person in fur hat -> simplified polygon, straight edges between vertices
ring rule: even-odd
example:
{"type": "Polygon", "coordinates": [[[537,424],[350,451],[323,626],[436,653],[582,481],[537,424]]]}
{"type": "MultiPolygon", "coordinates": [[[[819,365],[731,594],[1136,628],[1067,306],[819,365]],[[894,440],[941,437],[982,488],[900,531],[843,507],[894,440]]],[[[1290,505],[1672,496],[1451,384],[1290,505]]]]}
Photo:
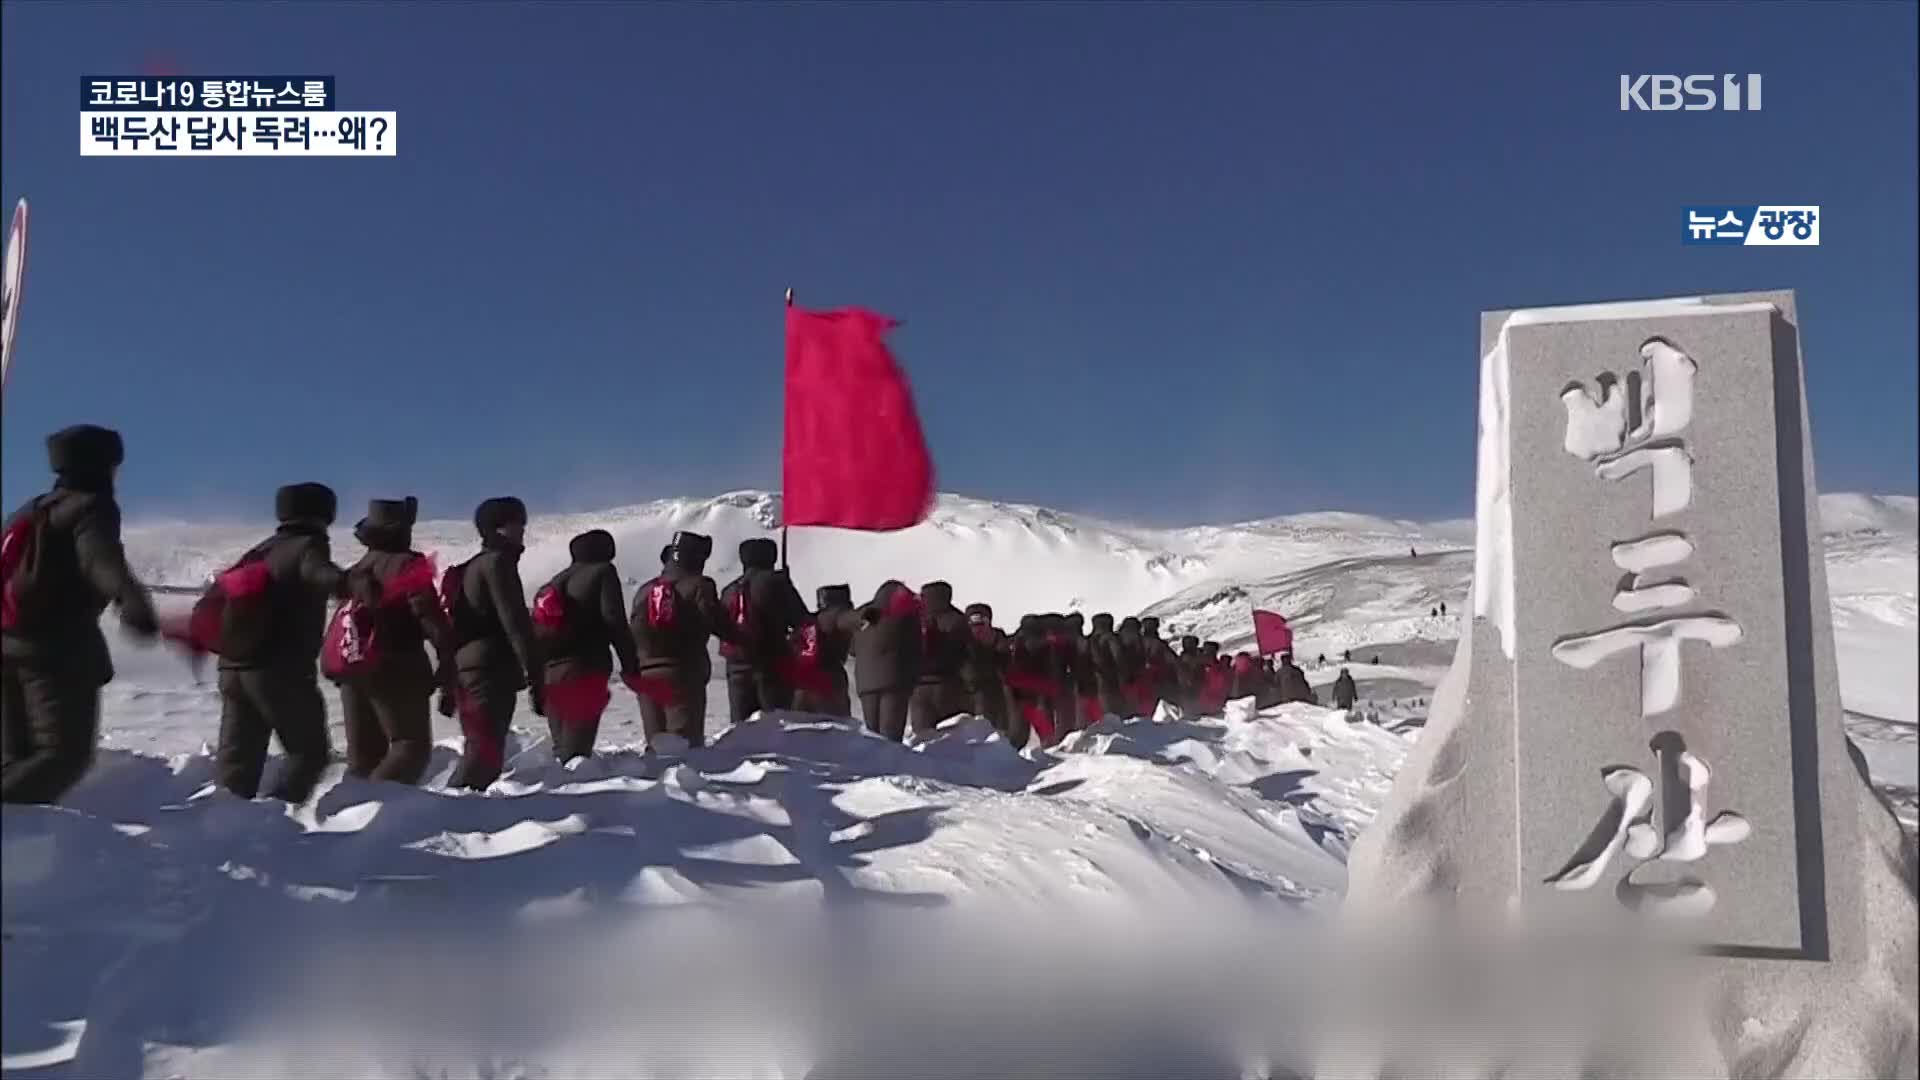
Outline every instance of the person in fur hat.
{"type": "Polygon", "coordinates": [[[115,480],[126,455],[121,435],[107,428],[84,424],[57,432],[46,440],[55,485],[8,518],[0,548],[4,608],[0,617],[0,802],[55,804],[90,768],[98,738],[100,689],[115,675],[99,618],[108,605],[118,608],[123,627],[138,640],[152,641],[160,629],[149,593],[127,565],[121,534],[121,513],[114,495],[115,480]]]}
{"type": "Polygon", "coordinates": [[[323,484],[309,482],[284,486],[275,493],[277,530],[241,557],[235,570],[258,564],[254,596],[228,598],[220,652],[221,719],[216,757],[219,783],[234,795],[250,799],[259,794],[270,738],[278,737],[285,758],[283,770],[270,796],[298,803],[308,798],[332,756],[326,710],[318,682],[317,661],[325,632],[328,602],[347,595],[349,575],[331,560],[329,532],[337,511],[337,495],[323,484]]]}

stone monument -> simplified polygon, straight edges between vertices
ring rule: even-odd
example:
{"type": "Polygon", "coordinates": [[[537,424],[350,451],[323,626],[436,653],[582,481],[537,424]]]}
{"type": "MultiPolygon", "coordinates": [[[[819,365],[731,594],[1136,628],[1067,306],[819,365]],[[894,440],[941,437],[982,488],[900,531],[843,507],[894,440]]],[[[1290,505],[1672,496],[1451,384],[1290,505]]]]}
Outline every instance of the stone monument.
{"type": "MultiPolygon", "coordinates": [[[[1377,916],[1437,905],[1516,927],[1603,927],[1633,936],[1684,938],[1692,1048],[1682,1055],[1688,1075],[1830,1077],[1916,1075],[1916,912],[1913,851],[1843,730],[1793,293],[1779,292],[1484,313],[1482,318],[1475,566],[1471,615],[1426,727],[1380,815],[1352,851],[1348,910],[1377,916]]],[[[1596,1074],[1590,1053],[1555,1074],[1596,1074]]]]}

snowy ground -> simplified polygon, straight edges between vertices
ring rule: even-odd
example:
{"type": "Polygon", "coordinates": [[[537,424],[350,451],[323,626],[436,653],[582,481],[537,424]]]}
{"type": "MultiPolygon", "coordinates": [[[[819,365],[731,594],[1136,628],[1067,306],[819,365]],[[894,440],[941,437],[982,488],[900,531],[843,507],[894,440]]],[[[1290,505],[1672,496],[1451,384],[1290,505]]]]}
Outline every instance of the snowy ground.
{"type": "MultiPolygon", "coordinates": [[[[618,751],[568,772],[551,762],[537,719],[522,711],[507,776],[486,796],[444,791],[455,740],[447,740],[422,790],[333,779],[308,807],[239,802],[206,789],[218,703],[172,654],[114,645],[120,677],[105,694],[105,754],[65,810],[5,810],[4,1067],[9,1076],[567,1077],[664,1075],[899,1076],[964,1061],[973,1075],[1243,1076],[1294,1065],[1272,1021],[1246,1012],[1302,986],[1306,929],[1341,894],[1347,846],[1368,822],[1420,726],[1466,605],[1471,530],[1329,514],[1188,530],[1135,530],[1042,510],[946,498],[929,525],[882,538],[797,529],[792,554],[798,583],[952,580],[960,600],[989,599],[1006,622],[1026,609],[1149,611],[1235,648],[1250,636],[1249,608],[1269,605],[1292,615],[1313,682],[1330,682],[1346,649],[1366,700],[1355,716],[1303,705],[1190,720],[1101,724],[1050,752],[1016,751],[975,720],[960,719],[923,744],[900,747],[819,718],[776,715],[726,731],[723,693],[712,694],[714,745],[680,759],[640,755],[637,710],[620,695],[602,737],[618,751]]],[[[1914,500],[1837,496],[1822,501],[1848,727],[1912,826],[1915,781],[1916,559],[1914,500]]],[[[626,577],[638,583],[673,528],[710,531],[723,554],[774,518],[768,497],[744,494],[540,522],[524,568],[531,584],[558,569],[570,534],[595,525],[617,533],[626,577]]],[[[146,526],[129,543],[149,580],[189,585],[257,539],[256,527],[146,526]]],[[[420,546],[457,559],[473,548],[465,525],[427,524],[420,546]]]]}

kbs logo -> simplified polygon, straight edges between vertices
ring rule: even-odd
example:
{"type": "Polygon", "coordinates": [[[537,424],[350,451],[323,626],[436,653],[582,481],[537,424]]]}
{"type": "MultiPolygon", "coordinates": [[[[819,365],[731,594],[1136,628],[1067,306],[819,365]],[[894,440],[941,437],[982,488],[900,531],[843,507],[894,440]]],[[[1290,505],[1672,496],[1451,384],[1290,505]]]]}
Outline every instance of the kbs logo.
{"type": "MultiPolygon", "coordinates": [[[[1743,111],[1743,92],[1742,75],[1620,75],[1620,111],[1705,111],[1717,109],[1724,111],[1743,111]]],[[[1762,75],[1749,73],[1745,78],[1744,111],[1760,111],[1762,107],[1762,75]]]]}

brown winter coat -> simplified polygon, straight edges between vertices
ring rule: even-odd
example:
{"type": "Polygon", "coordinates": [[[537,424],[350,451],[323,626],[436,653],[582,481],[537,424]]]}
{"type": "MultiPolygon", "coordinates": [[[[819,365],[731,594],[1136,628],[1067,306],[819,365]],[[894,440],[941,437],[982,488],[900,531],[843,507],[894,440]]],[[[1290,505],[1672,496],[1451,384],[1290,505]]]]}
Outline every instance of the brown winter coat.
{"type": "Polygon", "coordinates": [[[282,525],[275,535],[248,553],[263,553],[269,577],[265,600],[272,619],[258,653],[243,655],[223,655],[218,666],[224,670],[267,670],[313,676],[326,629],[328,602],[347,594],[349,574],[332,562],[329,537],[324,527],[295,524],[282,525]]]}
{"type": "Polygon", "coordinates": [[[519,570],[520,547],[491,535],[483,541],[483,550],[466,563],[459,582],[458,600],[451,613],[457,671],[484,673],[502,686],[521,687],[544,679],[544,666],[535,637],[519,570]]]}
{"type": "Polygon", "coordinates": [[[63,481],[51,491],[23,507],[7,521],[7,529],[37,505],[46,508],[46,528],[37,540],[39,569],[31,605],[23,605],[22,622],[0,640],[0,651],[6,660],[97,687],[111,681],[114,673],[99,619],[107,605],[118,605],[128,626],[150,634],[157,624],[149,594],[127,565],[121,534],[121,512],[110,490],[76,490],[63,481]]]}
{"type": "Polygon", "coordinates": [[[904,584],[889,581],[880,587],[871,603],[861,610],[861,627],[854,636],[852,649],[857,690],[861,695],[910,690],[920,679],[922,659],[922,636],[918,604],[904,584]]]}
{"type": "Polygon", "coordinates": [[[704,686],[712,674],[709,640],[726,633],[726,616],[713,579],[677,563],[667,563],[657,577],[642,585],[635,595],[630,623],[634,634],[641,672],[650,675],[667,675],[683,682],[695,682],[704,686]],[[654,581],[666,580],[674,593],[677,625],[670,631],[654,631],[647,622],[646,597],[654,581]]]}
{"type": "Polygon", "coordinates": [[[543,637],[541,642],[546,668],[546,681],[553,684],[592,673],[611,673],[615,659],[622,674],[635,674],[640,670],[636,643],[628,618],[617,569],[610,560],[578,559],[547,583],[563,595],[568,617],[565,635],[543,637]]]}
{"type": "MultiPolygon", "coordinates": [[[[423,591],[408,598],[407,604],[384,604],[375,608],[376,635],[380,645],[379,665],[366,676],[367,688],[377,693],[404,687],[429,694],[434,684],[449,685],[454,670],[451,632],[436,596],[423,591]],[[438,674],[427,656],[425,645],[432,643],[439,661],[438,674]]],[[[388,584],[422,554],[411,550],[410,530],[358,529],[355,536],[370,549],[348,570],[350,592],[356,595],[369,594],[369,585],[351,580],[358,576],[372,579],[371,595],[384,595],[388,584]]]]}

